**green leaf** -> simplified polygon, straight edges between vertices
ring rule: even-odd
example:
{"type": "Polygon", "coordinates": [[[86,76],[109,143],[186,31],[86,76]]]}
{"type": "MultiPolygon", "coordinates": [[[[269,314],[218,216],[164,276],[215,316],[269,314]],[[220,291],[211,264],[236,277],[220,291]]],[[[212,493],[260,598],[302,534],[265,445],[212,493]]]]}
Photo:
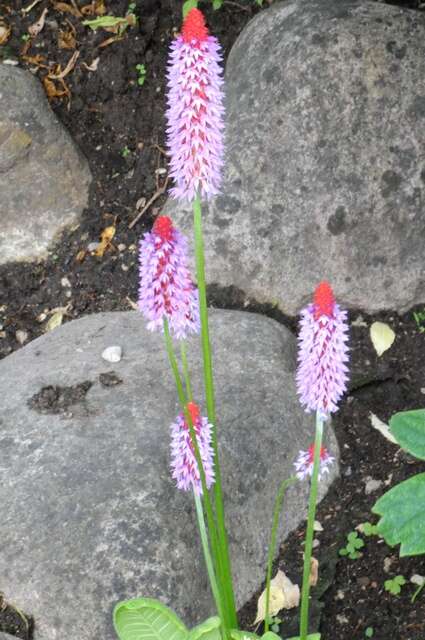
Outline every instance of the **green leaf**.
{"type": "Polygon", "coordinates": [[[186,0],[184,1],[182,10],[183,18],[184,19],[190,10],[194,8],[197,8],[197,4],[198,4],[197,0],[186,0]]]}
{"type": "Polygon", "coordinates": [[[187,640],[189,632],[183,623],[172,610],[167,607],[157,600],[148,598],[139,598],[121,602],[115,606],[113,614],[114,627],[120,640],[187,640]]]}
{"type": "Polygon", "coordinates": [[[389,424],[391,433],[392,433],[401,447],[412,455],[422,460],[425,460],[425,409],[421,409],[397,413],[392,417],[389,424]]]}
{"type": "Polygon", "coordinates": [[[249,640],[255,640],[261,638],[257,634],[250,632],[233,629],[230,632],[231,638],[234,640],[244,640],[242,639],[246,638],[249,640]]]}
{"type": "Polygon", "coordinates": [[[262,635],[262,640],[281,640],[280,636],[273,632],[273,631],[269,631],[262,635]]]}
{"type": "Polygon", "coordinates": [[[81,23],[85,26],[89,26],[94,31],[100,28],[113,28],[119,25],[124,25],[128,26],[128,21],[124,18],[120,17],[108,16],[101,16],[91,20],[86,20],[81,23]]]}
{"type": "Polygon", "coordinates": [[[365,637],[369,638],[373,637],[374,633],[374,631],[373,627],[367,627],[365,631],[365,637]]]}
{"type": "Polygon", "coordinates": [[[200,640],[201,638],[204,640],[221,640],[221,632],[220,630],[221,622],[219,617],[215,616],[208,619],[195,627],[190,631],[188,636],[188,640],[200,640]]]}
{"type": "Polygon", "coordinates": [[[223,0],[213,0],[213,9],[216,10],[220,9],[223,3],[223,0]]]}
{"type": "Polygon", "coordinates": [[[390,547],[400,543],[400,557],[425,554],[425,538],[424,534],[425,528],[425,473],[421,473],[398,484],[381,497],[373,506],[372,511],[382,517],[377,524],[379,533],[390,547]]]}
{"type": "MultiPolygon", "coordinates": [[[[313,633],[315,634],[310,634],[307,636],[307,640],[320,640],[321,636],[321,634],[319,633],[313,633]]],[[[296,636],[298,637],[293,637],[286,639],[289,640],[300,640],[300,636],[296,636]]]]}

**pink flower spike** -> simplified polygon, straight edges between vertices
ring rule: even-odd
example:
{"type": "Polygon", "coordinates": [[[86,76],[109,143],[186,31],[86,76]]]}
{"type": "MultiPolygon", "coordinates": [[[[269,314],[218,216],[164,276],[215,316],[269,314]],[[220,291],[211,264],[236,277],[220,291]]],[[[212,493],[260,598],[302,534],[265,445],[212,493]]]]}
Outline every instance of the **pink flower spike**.
{"type": "MultiPolygon", "coordinates": [[[[313,472],[314,452],[314,444],[309,447],[308,451],[300,451],[298,456],[294,464],[296,471],[296,476],[301,480],[305,479],[308,475],[311,477],[313,472]]],[[[335,460],[324,447],[321,447],[320,454],[319,481],[323,475],[329,472],[329,468],[335,460]]]]}
{"type": "Polygon", "coordinates": [[[187,239],[174,227],[170,218],[166,216],[160,216],[156,220],[150,233],[146,233],[140,242],[139,259],[139,271],[140,279],[138,305],[139,309],[148,321],[147,328],[151,330],[163,330],[163,319],[167,318],[171,335],[178,339],[183,339],[192,333],[198,333],[200,328],[198,301],[198,291],[192,280],[188,267],[188,258],[187,239]]]}
{"type": "MultiPolygon", "coordinates": [[[[176,422],[171,425],[171,465],[172,477],[176,480],[177,488],[187,491],[192,488],[197,495],[202,495],[202,485],[191,439],[189,428],[183,415],[181,412],[177,417],[176,422]]],[[[211,487],[214,482],[213,457],[213,452],[211,444],[211,437],[212,425],[208,423],[208,419],[201,416],[197,404],[190,402],[187,406],[194,428],[205,474],[207,489],[211,487]]]]}
{"type": "Polygon", "coordinates": [[[189,11],[183,23],[182,32],[171,44],[167,76],[168,80],[167,116],[167,144],[170,156],[170,176],[175,180],[175,186],[169,191],[173,197],[192,202],[198,193],[203,197],[208,198],[217,194],[221,186],[224,148],[223,140],[224,114],[222,85],[221,50],[218,40],[213,36],[209,35],[202,12],[195,8],[189,11]]]}
{"type": "Polygon", "coordinates": [[[322,420],[326,420],[332,412],[337,411],[339,402],[347,388],[348,374],[348,368],[345,364],[349,361],[347,344],[348,336],[347,312],[340,309],[339,305],[335,301],[333,292],[328,282],[322,282],[316,288],[313,302],[301,311],[300,331],[299,336],[298,367],[296,376],[297,388],[301,403],[305,408],[307,412],[317,411],[322,420]]]}

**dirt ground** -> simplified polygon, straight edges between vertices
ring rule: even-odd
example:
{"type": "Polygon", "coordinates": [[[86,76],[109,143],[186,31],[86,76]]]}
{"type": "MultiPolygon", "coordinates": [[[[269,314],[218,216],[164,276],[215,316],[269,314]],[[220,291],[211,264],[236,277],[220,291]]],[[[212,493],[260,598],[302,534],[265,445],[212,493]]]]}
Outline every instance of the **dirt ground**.
{"type": "MultiPolygon", "coordinates": [[[[42,334],[57,308],[64,322],[94,312],[131,309],[137,298],[137,242],[145,230],[149,228],[165,200],[166,164],[164,149],[164,72],[169,42],[180,25],[182,3],[177,0],[105,0],[106,11],[116,16],[137,15],[119,39],[102,47],[106,40],[119,35],[82,26],[82,19],[93,19],[101,9],[101,0],[39,1],[31,12],[22,11],[33,3],[28,0],[0,0],[0,15],[13,29],[8,44],[0,48],[0,57],[15,57],[23,67],[30,68],[43,81],[57,63],[64,70],[75,49],[80,52],[78,63],[65,78],[64,97],[51,97],[51,106],[88,159],[93,177],[89,204],[78,227],[64,233],[46,260],[28,264],[11,263],[0,267],[0,359],[42,334]],[[101,258],[87,250],[90,243],[98,242],[103,229],[115,226],[114,239],[101,258]],[[47,7],[48,11],[45,28],[35,39],[28,39],[28,29],[47,7]],[[145,81],[139,85],[137,65],[145,65],[145,81]],[[148,206],[131,229],[129,225],[148,206]],[[72,48],[62,48],[66,40],[72,48]]],[[[350,392],[333,424],[341,448],[341,480],[336,482],[319,508],[317,518],[323,527],[316,552],[322,575],[314,593],[313,626],[320,627],[323,640],[354,640],[364,638],[368,627],[376,640],[425,640],[425,588],[413,604],[411,600],[416,587],[408,581],[414,574],[425,575],[425,561],[422,557],[399,560],[397,549],[390,549],[378,538],[361,536],[366,540],[359,559],[352,560],[338,556],[347,534],[363,521],[375,522],[370,509],[386,487],[425,469],[425,465],[405,455],[371,426],[370,412],[386,422],[395,411],[423,407],[425,399],[425,338],[411,311],[402,317],[390,312],[372,318],[354,310],[349,317],[355,322],[351,332],[352,370],[350,392]],[[380,359],[376,356],[369,338],[369,326],[376,318],[389,323],[397,335],[394,345],[380,359]],[[384,581],[400,574],[408,580],[398,597],[385,592],[384,581]],[[366,494],[366,485],[372,479],[382,483],[374,492],[366,494]]],[[[239,33],[259,8],[252,0],[225,1],[221,10],[213,12],[208,1],[203,4],[211,30],[221,39],[226,56],[239,33]]],[[[246,304],[243,293],[230,288],[226,291],[211,287],[209,291],[210,305],[265,313],[295,331],[297,322],[266,305],[246,304]]],[[[277,564],[295,581],[300,581],[302,527],[291,535],[281,550],[277,564]]],[[[0,598],[0,629],[30,640],[33,624],[25,625],[20,614],[0,598]]],[[[297,634],[294,612],[283,616],[280,628],[283,637],[297,634]]],[[[241,610],[241,620],[249,630],[255,617],[256,597],[241,610]]],[[[420,0],[401,1],[393,3],[422,11],[420,0]]],[[[264,1],[263,10],[273,2],[264,1]]]]}

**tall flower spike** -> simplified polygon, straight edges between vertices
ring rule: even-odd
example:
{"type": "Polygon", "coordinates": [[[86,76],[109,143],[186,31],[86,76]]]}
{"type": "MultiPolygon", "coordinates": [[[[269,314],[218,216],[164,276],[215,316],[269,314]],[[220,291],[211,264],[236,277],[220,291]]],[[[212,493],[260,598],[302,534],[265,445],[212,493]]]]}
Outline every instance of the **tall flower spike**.
{"type": "MultiPolygon", "coordinates": [[[[298,456],[294,464],[296,471],[296,476],[301,480],[305,479],[308,476],[312,476],[314,459],[314,444],[309,447],[308,451],[300,451],[298,456]]],[[[334,457],[329,454],[326,448],[321,447],[320,454],[319,481],[323,475],[329,472],[329,468],[334,461],[334,457]]]]}
{"type": "Polygon", "coordinates": [[[181,34],[171,44],[167,76],[168,80],[167,116],[167,143],[170,156],[170,176],[174,178],[175,185],[170,192],[173,197],[192,202],[198,193],[203,197],[208,198],[218,193],[222,179],[224,114],[222,84],[221,48],[217,39],[213,36],[209,35],[202,12],[195,8],[189,11],[184,21],[181,34]]]}
{"type": "Polygon", "coordinates": [[[139,259],[140,266],[139,270],[140,278],[138,305],[139,309],[148,321],[147,326],[149,330],[162,330],[164,316],[168,320],[170,332],[177,339],[185,338],[192,333],[198,333],[200,327],[198,303],[198,291],[192,281],[188,266],[188,260],[187,239],[174,227],[170,218],[166,216],[161,216],[156,219],[151,232],[146,233],[140,242],[139,259]]]}
{"type": "Polygon", "coordinates": [[[347,374],[348,348],[347,344],[348,337],[347,312],[342,310],[336,302],[330,285],[326,282],[322,282],[316,288],[313,302],[301,311],[300,331],[299,336],[298,367],[296,376],[297,388],[301,403],[305,408],[307,412],[316,411],[323,420],[327,419],[331,413],[337,411],[339,401],[346,390],[348,378],[347,374]]]}
{"type": "MultiPolygon", "coordinates": [[[[183,414],[181,412],[177,417],[176,422],[171,425],[171,466],[172,476],[175,480],[178,488],[186,491],[192,488],[198,496],[202,493],[202,484],[189,429],[183,414]]],[[[205,475],[207,488],[211,487],[214,481],[213,458],[213,452],[211,444],[211,435],[212,427],[207,418],[201,416],[198,406],[191,401],[187,407],[195,432],[205,475]]]]}

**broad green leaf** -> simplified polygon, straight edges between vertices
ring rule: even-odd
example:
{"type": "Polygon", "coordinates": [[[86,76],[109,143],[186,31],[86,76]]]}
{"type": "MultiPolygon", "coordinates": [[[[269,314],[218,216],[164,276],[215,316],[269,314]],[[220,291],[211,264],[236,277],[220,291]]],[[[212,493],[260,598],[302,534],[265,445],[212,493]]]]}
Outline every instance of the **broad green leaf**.
{"type": "Polygon", "coordinates": [[[380,322],[373,322],[370,328],[370,337],[378,357],[391,347],[393,343],[395,338],[395,334],[393,330],[387,324],[380,322]]]}
{"type": "Polygon", "coordinates": [[[221,640],[221,630],[220,632],[221,621],[219,617],[215,616],[208,619],[195,627],[190,631],[188,636],[188,640],[200,640],[202,637],[202,640],[221,640]]]}
{"type": "Polygon", "coordinates": [[[230,632],[230,633],[232,640],[244,640],[244,638],[247,640],[258,640],[261,638],[257,634],[250,632],[233,629],[230,632]]]}
{"type": "Polygon", "coordinates": [[[184,20],[186,16],[191,9],[196,8],[198,4],[197,0],[186,0],[183,5],[182,11],[183,17],[184,20]]]}
{"type": "Polygon", "coordinates": [[[89,27],[94,31],[100,28],[113,28],[122,25],[128,26],[130,24],[126,18],[111,16],[102,16],[91,20],[86,20],[82,22],[83,25],[89,27]]]}
{"type": "Polygon", "coordinates": [[[262,640],[281,640],[281,637],[275,633],[271,631],[269,631],[262,635],[262,640]]]}
{"type": "Polygon", "coordinates": [[[422,460],[425,460],[425,409],[397,412],[390,420],[390,429],[392,433],[401,447],[412,455],[422,460]]]}
{"type": "Polygon", "coordinates": [[[379,535],[383,537],[390,547],[401,543],[400,556],[413,556],[425,553],[425,473],[421,473],[398,484],[381,497],[373,506],[372,511],[381,516],[377,526],[379,535]]]}
{"type": "Polygon", "coordinates": [[[157,600],[148,598],[138,598],[118,603],[115,607],[113,615],[114,626],[117,634],[120,640],[187,640],[189,632],[183,623],[172,610],[167,607],[157,600]]]}
{"type": "MultiPolygon", "coordinates": [[[[315,633],[307,636],[307,640],[320,640],[321,636],[321,634],[319,633],[315,633]]],[[[289,640],[300,640],[300,636],[296,636],[298,637],[293,637],[286,639],[289,640]]]]}

